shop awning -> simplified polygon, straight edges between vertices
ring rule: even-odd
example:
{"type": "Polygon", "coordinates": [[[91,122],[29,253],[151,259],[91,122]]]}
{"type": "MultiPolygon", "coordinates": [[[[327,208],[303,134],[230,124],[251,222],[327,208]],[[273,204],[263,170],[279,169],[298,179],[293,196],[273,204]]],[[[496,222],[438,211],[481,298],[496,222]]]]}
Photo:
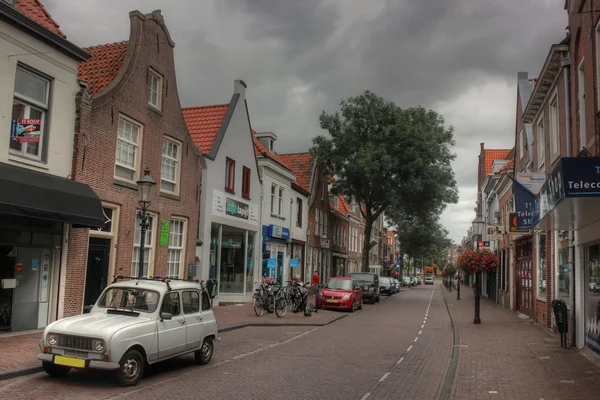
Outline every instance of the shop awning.
{"type": "Polygon", "coordinates": [[[0,163],[0,213],[57,221],[74,224],[81,227],[100,228],[104,226],[105,220],[103,215],[101,201],[90,186],[68,179],[3,163],[0,163]]]}
{"type": "Polygon", "coordinates": [[[598,219],[598,209],[600,205],[600,157],[576,157],[572,158],[562,158],[549,176],[536,198],[536,211],[538,219],[534,229],[545,230],[578,230],[583,228],[598,219]]]}

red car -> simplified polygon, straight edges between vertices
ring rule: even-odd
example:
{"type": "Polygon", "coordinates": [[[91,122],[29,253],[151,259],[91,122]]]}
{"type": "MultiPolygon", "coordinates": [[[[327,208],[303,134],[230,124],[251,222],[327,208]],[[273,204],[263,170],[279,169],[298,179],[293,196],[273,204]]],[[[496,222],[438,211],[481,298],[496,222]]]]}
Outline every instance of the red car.
{"type": "Polygon", "coordinates": [[[351,278],[345,277],[338,277],[336,278],[331,278],[327,283],[320,291],[317,300],[317,304],[319,308],[328,309],[343,309],[353,311],[362,309],[363,299],[362,291],[357,281],[351,278]]]}

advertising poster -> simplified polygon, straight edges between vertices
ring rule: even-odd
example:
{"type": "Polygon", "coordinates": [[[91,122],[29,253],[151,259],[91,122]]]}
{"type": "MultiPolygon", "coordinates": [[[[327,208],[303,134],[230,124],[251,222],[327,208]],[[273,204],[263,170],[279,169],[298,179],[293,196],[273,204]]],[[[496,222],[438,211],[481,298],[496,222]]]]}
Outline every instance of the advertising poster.
{"type": "Polygon", "coordinates": [[[40,141],[41,127],[41,119],[36,119],[12,118],[10,140],[22,143],[36,143],[40,141]]]}

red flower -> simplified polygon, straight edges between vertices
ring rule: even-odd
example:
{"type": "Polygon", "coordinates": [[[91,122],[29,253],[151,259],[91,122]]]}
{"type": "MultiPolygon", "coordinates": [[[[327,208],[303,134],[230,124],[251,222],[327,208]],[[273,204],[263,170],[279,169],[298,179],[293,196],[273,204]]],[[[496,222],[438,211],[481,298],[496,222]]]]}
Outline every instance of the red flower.
{"type": "Polygon", "coordinates": [[[458,267],[466,273],[472,274],[481,271],[491,272],[496,269],[499,262],[498,257],[494,253],[487,249],[482,249],[474,251],[466,251],[461,254],[458,261],[458,267]]]}

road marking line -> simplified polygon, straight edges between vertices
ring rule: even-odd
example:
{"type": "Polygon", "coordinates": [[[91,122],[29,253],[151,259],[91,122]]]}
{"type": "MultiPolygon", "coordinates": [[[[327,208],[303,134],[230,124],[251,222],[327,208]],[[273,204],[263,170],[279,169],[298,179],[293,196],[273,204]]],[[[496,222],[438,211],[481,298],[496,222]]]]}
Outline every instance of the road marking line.
{"type": "Polygon", "coordinates": [[[410,352],[413,347],[413,345],[410,345],[406,351],[406,352],[410,352]]]}
{"type": "Polygon", "coordinates": [[[423,329],[425,325],[423,324],[421,327],[421,329],[423,329]]]}
{"type": "Polygon", "coordinates": [[[400,364],[404,359],[404,357],[401,357],[397,363],[398,364],[400,364]]]}
{"type": "Polygon", "coordinates": [[[414,340],[414,342],[417,342],[418,341],[418,337],[417,336],[414,340]]]}
{"type": "Polygon", "coordinates": [[[359,400],[364,400],[368,398],[369,397],[371,393],[369,392],[368,392],[359,400]]]}
{"type": "Polygon", "coordinates": [[[420,330],[418,334],[419,335],[423,334],[422,333],[422,330],[420,330]]]}
{"type": "Polygon", "coordinates": [[[383,382],[390,374],[390,372],[385,373],[382,377],[383,378],[380,378],[379,382],[383,382]]]}

